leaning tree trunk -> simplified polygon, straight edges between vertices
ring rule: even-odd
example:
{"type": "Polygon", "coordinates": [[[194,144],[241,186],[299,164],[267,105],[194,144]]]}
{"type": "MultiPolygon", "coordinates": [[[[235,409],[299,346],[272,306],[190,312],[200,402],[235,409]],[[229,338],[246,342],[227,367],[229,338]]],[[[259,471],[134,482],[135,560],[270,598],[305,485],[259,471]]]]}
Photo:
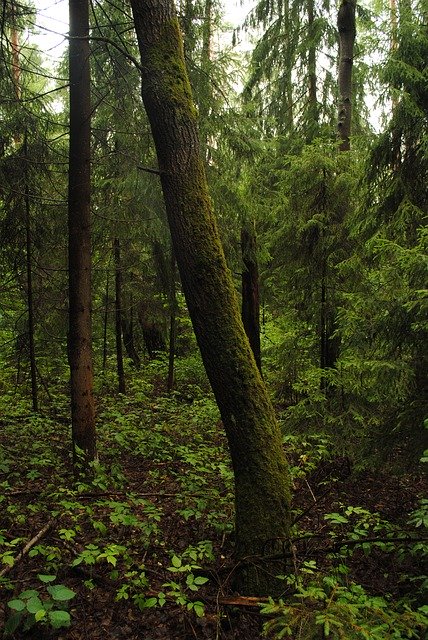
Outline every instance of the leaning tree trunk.
{"type": "Polygon", "coordinates": [[[342,0],[338,13],[337,22],[339,34],[339,71],[338,78],[339,98],[338,131],[341,151],[348,151],[350,147],[351,121],[352,105],[352,72],[354,52],[354,45],[356,34],[356,24],[355,20],[356,0],[342,0]]]}
{"type": "Polygon", "coordinates": [[[90,217],[90,129],[91,107],[90,103],[89,32],[88,0],[69,0],[70,26],[69,60],[70,76],[70,135],[69,158],[68,221],[69,245],[69,321],[68,352],[71,376],[71,409],[73,445],[83,451],[87,461],[95,460],[96,456],[95,415],[93,389],[91,299],[91,240],[90,217]]]}
{"type": "Polygon", "coordinates": [[[262,559],[281,549],[289,534],[290,500],[290,484],[288,468],[282,448],[281,435],[270,400],[260,375],[240,318],[239,308],[231,274],[227,267],[209,197],[203,160],[201,156],[197,128],[197,113],[193,102],[184,59],[182,41],[173,0],[131,0],[141,59],[143,101],[149,118],[157,151],[159,170],[174,249],[190,316],[206,370],[218,404],[228,439],[234,472],[236,517],[235,524],[237,557],[242,561],[238,584],[242,590],[259,594],[274,593],[277,586],[275,575],[284,569],[262,559]]]}

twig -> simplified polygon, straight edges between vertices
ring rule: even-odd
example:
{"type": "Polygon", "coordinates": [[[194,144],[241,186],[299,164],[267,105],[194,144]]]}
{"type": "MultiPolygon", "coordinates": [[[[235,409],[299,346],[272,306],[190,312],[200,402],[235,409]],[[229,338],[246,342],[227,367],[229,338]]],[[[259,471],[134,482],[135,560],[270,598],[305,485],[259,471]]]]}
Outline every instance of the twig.
{"type": "Polygon", "coordinates": [[[316,503],[317,505],[317,500],[312,490],[312,489],[307,480],[305,476],[304,480],[313,499],[315,505],[316,503]]]}
{"type": "Polygon", "coordinates": [[[162,175],[163,172],[159,170],[151,168],[149,168],[141,166],[137,166],[137,169],[152,174],[158,175],[162,175]]]}
{"type": "Polygon", "coordinates": [[[131,499],[135,497],[176,497],[178,493],[147,492],[149,493],[135,493],[131,492],[127,493],[122,491],[109,491],[105,492],[93,492],[78,494],[76,496],[77,499],[86,499],[108,497],[125,497],[131,499]]]}
{"type": "Polygon", "coordinates": [[[384,544],[391,543],[395,543],[410,544],[418,542],[428,542],[428,537],[419,537],[415,538],[410,536],[409,534],[404,534],[408,537],[398,537],[384,538],[374,537],[362,538],[358,540],[344,540],[338,541],[332,545],[332,547],[326,551],[334,551],[339,549],[343,546],[355,546],[362,545],[366,543],[380,543],[384,544]]]}
{"type": "Polygon", "coordinates": [[[32,547],[36,545],[40,540],[50,529],[57,518],[54,517],[32,538],[18,554],[14,559],[14,565],[6,565],[0,572],[0,577],[4,576],[30,551],[32,547]]]}

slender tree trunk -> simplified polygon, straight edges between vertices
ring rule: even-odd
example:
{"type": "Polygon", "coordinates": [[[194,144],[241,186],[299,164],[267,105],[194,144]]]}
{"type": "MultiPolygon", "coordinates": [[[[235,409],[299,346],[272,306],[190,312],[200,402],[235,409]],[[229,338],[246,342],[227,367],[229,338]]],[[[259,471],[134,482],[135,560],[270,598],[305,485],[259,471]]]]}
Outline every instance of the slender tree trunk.
{"type": "Polygon", "coordinates": [[[309,44],[308,53],[308,78],[309,82],[308,93],[308,101],[309,105],[308,114],[308,123],[307,142],[310,143],[317,135],[319,127],[319,110],[317,96],[317,82],[316,59],[315,26],[315,13],[314,0],[308,0],[307,5],[308,27],[309,44]]]}
{"type": "Polygon", "coordinates": [[[259,371],[261,372],[260,318],[259,270],[258,270],[257,247],[256,235],[254,225],[246,224],[241,228],[241,249],[243,264],[243,268],[241,280],[242,288],[242,307],[241,312],[244,328],[254,355],[259,371]]]}
{"type": "MultiPolygon", "coordinates": [[[[23,145],[24,165],[24,206],[25,210],[26,250],[27,299],[28,329],[28,341],[29,351],[32,403],[33,411],[38,412],[38,407],[37,368],[36,364],[34,330],[34,309],[33,294],[32,271],[32,249],[31,226],[31,212],[29,186],[29,166],[28,143],[28,133],[25,129],[23,145]]],[[[19,40],[15,20],[15,6],[13,1],[11,7],[12,28],[11,33],[12,59],[12,77],[14,82],[15,92],[17,102],[21,101],[21,68],[20,61],[19,40]]],[[[19,144],[21,139],[19,135],[15,135],[15,144],[19,144]]]]}
{"type": "MultiPolygon", "coordinates": [[[[320,367],[323,371],[326,367],[327,359],[327,349],[326,318],[326,284],[325,265],[323,260],[321,280],[321,290],[320,313],[320,367]]],[[[324,387],[324,382],[322,382],[322,387],[324,387]]]]}
{"type": "MultiPolygon", "coordinates": [[[[285,102],[284,116],[279,123],[283,134],[288,137],[293,132],[294,116],[294,103],[293,92],[292,71],[293,63],[288,63],[282,73],[282,77],[280,80],[282,87],[282,92],[285,102]]],[[[286,39],[287,44],[286,51],[287,58],[292,61],[295,57],[295,37],[293,25],[293,19],[291,15],[290,0],[284,0],[278,4],[278,17],[284,24],[282,31],[282,37],[286,39]]]]}
{"type": "Polygon", "coordinates": [[[69,62],[70,76],[70,132],[68,210],[69,256],[69,325],[68,350],[71,378],[71,409],[73,445],[83,451],[87,461],[95,460],[96,455],[95,412],[93,393],[91,281],[90,159],[90,129],[91,107],[90,101],[89,32],[88,0],[69,0],[70,24],[69,62]]]}
{"type": "Polygon", "coordinates": [[[27,281],[27,299],[28,321],[28,333],[32,397],[32,403],[33,411],[38,412],[37,368],[36,364],[34,330],[34,311],[33,294],[32,271],[32,250],[31,227],[31,213],[29,189],[29,177],[28,164],[29,160],[28,153],[28,135],[26,130],[24,135],[25,177],[25,215],[26,237],[26,259],[27,281]]]}
{"type": "Polygon", "coordinates": [[[203,161],[201,157],[197,128],[197,113],[193,102],[184,60],[183,47],[173,0],[131,0],[141,57],[142,73],[142,94],[156,146],[162,186],[175,254],[190,315],[205,367],[219,407],[229,443],[235,479],[236,532],[236,553],[243,564],[240,568],[238,584],[243,591],[261,594],[278,592],[278,586],[275,575],[284,570],[283,566],[273,566],[265,557],[282,549],[289,536],[290,484],[288,467],[283,453],[280,430],[244,330],[232,278],[224,257],[208,191],[203,161]]]}
{"type": "Polygon", "coordinates": [[[201,71],[201,79],[198,88],[199,122],[200,122],[200,134],[201,154],[205,161],[209,161],[208,154],[208,142],[207,125],[211,107],[212,96],[211,85],[211,53],[213,0],[205,0],[203,29],[202,34],[201,71]]]}
{"type": "Polygon", "coordinates": [[[105,296],[104,312],[103,323],[103,348],[102,371],[102,379],[104,384],[107,361],[107,334],[108,322],[109,300],[109,270],[107,270],[107,274],[105,296]]]}
{"type": "Polygon", "coordinates": [[[131,292],[129,300],[129,320],[122,309],[122,322],[123,340],[127,355],[131,360],[135,368],[139,369],[141,365],[141,361],[136,348],[134,338],[134,319],[133,298],[131,292]]]}
{"type": "Polygon", "coordinates": [[[171,262],[170,285],[169,299],[170,317],[169,340],[168,374],[167,383],[167,390],[170,394],[174,387],[174,370],[176,341],[176,322],[177,308],[176,285],[176,262],[173,249],[171,246],[171,262]]]}
{"type": "Polygon", "coordinates": [[[341,142],[340,147],[340,151],[348,151],[350,147],[351,121],[352,105],[352,72],[354,52],[354,46],[356,34],[355,12],[356,8],[356,0],[342,0],[338,13],[337,24],[339,35],[339,72],[338,76],[339,98],[338,127],[338,135],[341,142]]]}
{"type": "Polygon", "coordinates": [[[118,238],[115,238],[113,243],[115,272],[115,328],[116,350],[117,371],[118,379],[118,387],[119,393],[126,394],[126,389],[123,359],[122,336],[122,272],[120,248],[120,242],[118,238]]]}

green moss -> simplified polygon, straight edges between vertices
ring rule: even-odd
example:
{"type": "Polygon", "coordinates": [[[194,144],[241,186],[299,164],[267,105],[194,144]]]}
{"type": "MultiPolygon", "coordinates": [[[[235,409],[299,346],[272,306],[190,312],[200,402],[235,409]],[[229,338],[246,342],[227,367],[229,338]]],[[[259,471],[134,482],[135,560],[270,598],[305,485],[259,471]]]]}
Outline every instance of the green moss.
{"type": "Polygon", "coordinates": [[[183,45],[179,26],[178,19],[174,18],[162,24],[156,44],[150,48],[149,58],[148,62],[152,65],[154,70],[161,74],[163,83],[169,94],[169,99],[174,102],[175,107],[194,118],[197,118],[197,110],[193,102],[191,88],[185,64],[183,45]]]}

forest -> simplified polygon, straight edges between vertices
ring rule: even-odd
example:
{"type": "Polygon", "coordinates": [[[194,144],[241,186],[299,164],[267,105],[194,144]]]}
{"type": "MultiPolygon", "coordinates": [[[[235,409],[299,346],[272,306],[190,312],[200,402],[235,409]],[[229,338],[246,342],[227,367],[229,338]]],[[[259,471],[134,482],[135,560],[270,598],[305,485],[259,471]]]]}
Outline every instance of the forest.
{"type": "Polygon", "coordinates": [[[428,639],[428,505],[426,467],[428,460],[428,257],[428,1],[420,0],[69,0],[62,53],[50,54],[49,28],[41,26],[42,1],[2,0],[0,89],[0,635],[11,640],[192,640],[320,639],[369,640],[428,639]]]}

